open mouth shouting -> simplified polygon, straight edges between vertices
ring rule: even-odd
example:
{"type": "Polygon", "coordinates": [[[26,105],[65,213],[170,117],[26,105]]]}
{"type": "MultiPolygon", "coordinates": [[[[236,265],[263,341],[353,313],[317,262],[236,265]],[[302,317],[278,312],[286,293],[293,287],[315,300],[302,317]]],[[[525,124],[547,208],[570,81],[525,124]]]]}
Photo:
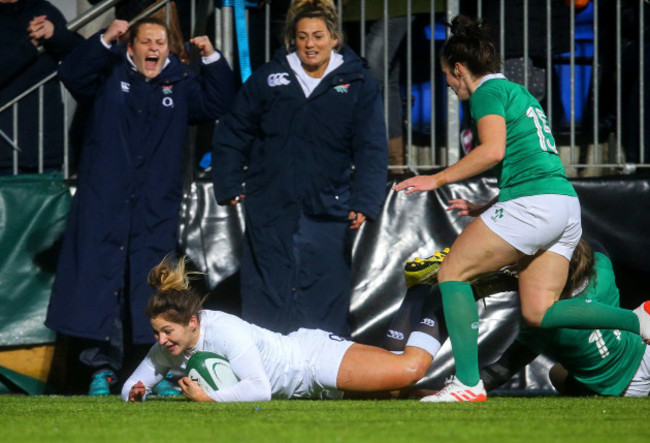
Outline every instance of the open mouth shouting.
{"type": "Polygon", "coordinates": [[[148,71],[153,71],[157,68],[160,57],[157,55],[151,55],[145,58],[145,70],[148,71]]]}
{"type": "Polygon", "coordinates": [[[165,28],[155,24],[145,23],[139,27],[138,32],[132,43],[129,43],[128,48],[129,53],[137,70],[146,77],[152,79],[159,75],[169,54],[169,49],[167,35],[165,28]]]}

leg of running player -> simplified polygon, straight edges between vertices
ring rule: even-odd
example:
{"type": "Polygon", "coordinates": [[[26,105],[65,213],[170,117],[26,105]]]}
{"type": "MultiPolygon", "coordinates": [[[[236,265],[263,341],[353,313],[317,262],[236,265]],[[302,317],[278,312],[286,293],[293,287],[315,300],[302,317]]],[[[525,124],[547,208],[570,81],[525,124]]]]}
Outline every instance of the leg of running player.
{"type": "Polygon", "coordinates": [[[522,254],[487,227],[481,218],[475,218],[461,233],[452,246],[449,253],[443,262],[438,272],[439,287],[442,294],[443,309],[456,366],[456,377],[466,386],[474,386],[479,383],[478,352],[478,313],[472,289],[468,281],[477,275],[497,270],[504,266],[515,263],[522,254]]]}
{"type": "Polygon", "coordinates": [[[534,256],[528,256],[519,261],[519,290],[521,302],[522,315],[529,325],[539,327],[546,312],[559,298],[566,283],[569,270],[569,260],[559,254],[549,251],[541,251],[534,256]]]}

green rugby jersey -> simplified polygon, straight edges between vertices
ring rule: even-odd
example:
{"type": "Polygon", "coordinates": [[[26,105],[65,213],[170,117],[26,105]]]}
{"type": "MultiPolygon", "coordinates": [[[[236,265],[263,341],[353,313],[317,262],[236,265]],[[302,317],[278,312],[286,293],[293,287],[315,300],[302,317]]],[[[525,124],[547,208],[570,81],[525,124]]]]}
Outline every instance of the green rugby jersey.
{"type": "MultiPolygon", "coordinates": [[[[617,396],[622,394],[638,369],[646,348],[640,336],[627,331],[599,329],[585,330],[561,328],[553,329],[538,329],[523,325],[517,340],[533,351],[544,354],[562,364],[572,376],[598,394],[617,396]]],[[[575,297],[615,306],[619,306],[619,293],[616,286],[611,261],[602,253],[595,253],[595,263],[594,268],[595,276],[584,291],[575,297]]]]}
{"type": "Polygon", "coordinates": [[[499,201],[505,201],[520,197],[544,194],[557,194],[577,196],[566,175],[555,145],[555,141],[549,127],[547,118],[538,101],[521,85],[509,81],[504,78],[493,78],[487,80],[474,91],[470,98],[470,112],[474,122],[487,115],[497,114],[505,118],[507,135],[505,156],[500,164],[493,168],[500,190],[499,201]]]}

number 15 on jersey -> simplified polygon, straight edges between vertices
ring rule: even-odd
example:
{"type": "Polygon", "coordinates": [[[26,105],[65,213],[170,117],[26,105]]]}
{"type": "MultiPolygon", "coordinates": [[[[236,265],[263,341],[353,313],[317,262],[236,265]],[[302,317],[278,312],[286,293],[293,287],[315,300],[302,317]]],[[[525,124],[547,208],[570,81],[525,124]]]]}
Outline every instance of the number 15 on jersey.
{"type": "Polygon", "coordinates": [[[544,151],[550,151],[556,154],[558,154],[547,118],[543,110],[530,106],[527,110],[526,115],[533,119],[537,132],[541,149],[544,151]]]}

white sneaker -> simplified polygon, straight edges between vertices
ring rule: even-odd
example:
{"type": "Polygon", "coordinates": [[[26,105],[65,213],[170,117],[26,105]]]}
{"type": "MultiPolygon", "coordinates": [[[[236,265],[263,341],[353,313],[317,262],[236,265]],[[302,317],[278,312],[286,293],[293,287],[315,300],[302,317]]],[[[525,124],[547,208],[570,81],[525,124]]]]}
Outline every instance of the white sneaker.
{"type": "Polygon", "coordinates": [[[646,343],[650,344],[650,300],[643,303],[633,311],[637,316],[639,320],[639,326],[640,332],[639,334],[646,343]]]}
{"type": "Polygon", "coordinates": [[[424,402],[458,402],[465,401],[470,402],[487,400],[487,394],[481,379],[475,387],[470,387],[465,385],[454,376],[451,379],[443,389],[434,394],[424,397],[419,401],[424,402]]]}

